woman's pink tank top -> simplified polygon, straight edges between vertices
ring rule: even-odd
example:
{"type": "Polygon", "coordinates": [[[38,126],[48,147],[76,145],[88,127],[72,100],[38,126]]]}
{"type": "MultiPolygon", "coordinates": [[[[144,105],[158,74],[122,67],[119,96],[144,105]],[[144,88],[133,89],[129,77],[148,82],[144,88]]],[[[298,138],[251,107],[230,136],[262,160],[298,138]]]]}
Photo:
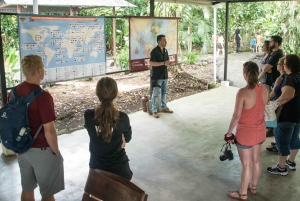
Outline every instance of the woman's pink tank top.
{"type": "Polygon", "coordinates": [[[261,84],[257,86],[254,89],[256,93],[256,102],[254,106],[250,109],[249,110],[243,109],[243,110],[236,129],[236,137],[238,142],[242,145],[249,146],[253,146],[258,144],[262,142],[266,139],[266,127],[264,119],[264,113],[265,105],[262,97],[262,93],[263,85],[261,84]]]}

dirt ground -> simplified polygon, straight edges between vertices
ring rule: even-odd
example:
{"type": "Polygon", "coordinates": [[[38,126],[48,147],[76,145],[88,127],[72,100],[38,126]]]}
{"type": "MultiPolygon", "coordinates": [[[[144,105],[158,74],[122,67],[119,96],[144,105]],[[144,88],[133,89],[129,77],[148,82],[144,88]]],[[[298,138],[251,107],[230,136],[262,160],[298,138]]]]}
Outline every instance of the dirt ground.
{"type": "MultiPolygon", "coordinates": [[[[52,86],[46,88],[52,95],[54,99],[56,115],[57,115],[56,126],[59,134],[64,133],[68,133],[84,127],[84,118],[83,120],[84,111],[88,108],[95,108],[99,103],[99,102],[95,94],[96,84],[101,77],[95,77],[91,80],[87,81],[83,80],[79,80],[64,82],[59,82],[52,86]]],[[[213,67],[211,59],[199,61],[196,65],[181,65],[181,70],[175,68],[169,69],[169,86],[167,100],[169,102],[176,99],[194,94],[208,89],[208,82],[213,81],[213,67]]],[[[115,104],[118,109],[127,113],[135,112],[141,110],[141,98],[145,95],[149,96],[149,90],[150,74],[148,70],[143,72],[133,73],[126,74],[122,73],[106,75],[113,78],[117,81],[119,92],[115,104]]]]}

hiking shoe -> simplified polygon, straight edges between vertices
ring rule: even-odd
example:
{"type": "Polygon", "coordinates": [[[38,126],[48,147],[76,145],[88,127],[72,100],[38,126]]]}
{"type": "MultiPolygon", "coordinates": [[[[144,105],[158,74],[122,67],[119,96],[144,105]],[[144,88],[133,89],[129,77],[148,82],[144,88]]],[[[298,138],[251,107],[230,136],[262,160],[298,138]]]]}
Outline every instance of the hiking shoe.
{"type": "Polygon", "coordinates": [[[155,112],[151,115],[155,118],[159,118],[159,114],[158,116],[157,112],[155,112]]]}
{"type": "Polygon", "coordinates": [[[173,111],[168,108],[164,108],[166,109],[162,109],[161,112],[166,113],[173,113],[173,111]]]}
{"type": "Polygon", "coordinates": [[[268,167],[267,170],[269,173],[278,175],[285,176],[288,174],[287,168],[281,169],[283,168],[280,168],[278,164],[272,167],[268,167]]]}
{"type": "Polygon", "coordinates": [[[291,162],[288,160],[287,159],[285,164],[290,170],[295,171],[296,169],[296,163],[295,162],[291,162]]]}
{"type": "Polygon", "coordinates": [[[275,146],[269,147],[266,148],[267,151],[275,153],[278,153],[278,148],[277,150],[276,144],[275,146]]]}

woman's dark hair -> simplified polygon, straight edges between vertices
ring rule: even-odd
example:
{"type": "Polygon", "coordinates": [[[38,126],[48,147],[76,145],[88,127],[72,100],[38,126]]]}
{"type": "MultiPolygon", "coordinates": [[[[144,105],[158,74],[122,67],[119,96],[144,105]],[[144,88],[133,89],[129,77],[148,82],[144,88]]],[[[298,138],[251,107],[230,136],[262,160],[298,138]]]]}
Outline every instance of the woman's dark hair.
{"type": "Polygon", "coordinates": [[[254,89],[255,87],[258,83],[259,82],[258,77],[259,73],[259,69],[256,63],[252,62],[253,61],[248,61],[243,64],[243,72],[247,74],[247,82],[250,89],[254,89]]]}
{"type": "Polygon", "coordinates": [[[96,94],[101,103],[101,104],[96,107],[95,111],[95,115],[94,119],[99,125],[97,132],[97,135],[102,137],[106,142],[110,142],[112,135],[113,128],[115,128],[119,118],[119,113],[117,109],[116,110],[113,104],[113,100],[117,97],[118,91],[118,89],[117,84],[115,80],[109,77],[103,77],[98,81],[96,89],[96,94]]]}
{"type": "Polygon", "coordinates": [[[270,41],[264,41],[264,46],[266,46],[266,47],[269,51],[269,52],[273,51],[270,49],[270,41]]]}
{"type": "Polygon", "coordinates": [[[300,71],[300,59],[298,55],[292,54],[288,54],[290,55],[286,55],[285,60],[285,67],[289,69],[293,73],[299,73],[300,71]]]}

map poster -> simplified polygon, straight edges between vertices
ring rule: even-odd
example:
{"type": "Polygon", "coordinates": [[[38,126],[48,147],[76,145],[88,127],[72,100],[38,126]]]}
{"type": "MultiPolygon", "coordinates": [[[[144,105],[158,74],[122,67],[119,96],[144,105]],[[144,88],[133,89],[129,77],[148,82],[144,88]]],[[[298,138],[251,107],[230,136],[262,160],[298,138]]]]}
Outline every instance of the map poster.
{"type": "Polygon", "coordinates": [[[147,70],[150,65],[150,54],[152,50],[157,46],[157,36],[161,34],[166,35],[167,44],[166,48],[168,51],[171,64],[172,65],[178,64],[178,18],[159,18],[137,17],[131,17],[130,20],[130,71],[140,71],[147,70]]]}
{"type": "MultiPolygon", "coordinates": [[[[33,53],[42,57],[45,70],[45,76],[41,83],[49,83],[61,81],[71,80],[102,75],[106,74],[106,57],[105,24],[105,17],[61,17],[21,15],[19,17],[20,58],[33,53]]],[[[25,78],[22,74],[22,80],[25,78]]]]}

